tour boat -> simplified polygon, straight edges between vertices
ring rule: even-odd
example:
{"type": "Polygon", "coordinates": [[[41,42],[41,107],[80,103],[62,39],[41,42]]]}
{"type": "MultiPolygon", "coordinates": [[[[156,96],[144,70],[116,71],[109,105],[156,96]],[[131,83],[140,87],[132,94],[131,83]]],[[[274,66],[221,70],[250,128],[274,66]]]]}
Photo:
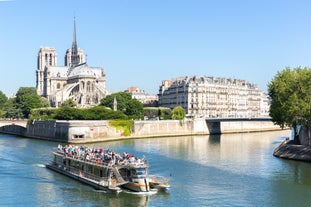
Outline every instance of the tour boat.
{"type": "Polygon", "coordinates": [[[123,156],[109,149],[106,150],[81,146],[68,145],[64,146],[59,145],[57,150],[53,152],[54,157],[52,161],[46,165],[46,167],[75,179],[92,186],[96,189],[102,190],[106,190],[114,192],[119,192],[125,189],[131,192],[155,192],[160,189],[165,189],[169,188],[168,179],[164,178],[160,183],[156,176],[149,177],[147,160],[135,157],[131,154],[123,153],[123,156]]]}

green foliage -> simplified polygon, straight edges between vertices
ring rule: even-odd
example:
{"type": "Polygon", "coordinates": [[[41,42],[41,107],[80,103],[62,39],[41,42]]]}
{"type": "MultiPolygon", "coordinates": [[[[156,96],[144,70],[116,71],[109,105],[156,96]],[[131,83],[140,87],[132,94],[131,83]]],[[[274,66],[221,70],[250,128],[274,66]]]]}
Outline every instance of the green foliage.
{"type": "Polygon", "coordinates": [[[82,115],[81,115],[82,110],[75,108],[67,106],[63,107],[60,107],[57,111],[54,117],[55,119],[62,120],[80,120],[82,115]]]}
{"type": "Polygon", "coordinates": [[[157,107],[144,107],[143,110],[144,116],[152,117],[154,116],[158,116],[159,114],[159,108],[157,107]]]}
{"type": "Polygon", "coordinates": [[[6,95],[1,91],[0,92],[0,109],[2,109],[4,105],[7,101],[8,99],[6,95]]]}
{"type": "Polygon", "coordinates": [[[184,119],[186,114],[184,109],[180,106],[178,106],[174,108],[171,115],[172,119],[177,120],[182,120],[184,119]]]}
{"type": "Polygon", "coordinates": [[[127,103],[132,99],[130,94],[125,92],[119,92],[117,93],[111,94],[107,96],[103,99],[101,101],[100,105],[108,107],[112,109],[113,109],[114,99],[116,96],[117,104],[117,110],[124,112],[125,112],[127,107],[127,103]]]}
{"type": "Polygon", "coordinates": [[[84,109],[84,117],[82,117],[82,119],[89,120],[103,120],[120,119],[127,119],[127,116],[122,113],[123,112],[118,111],[114,111],[110,109],[103,106],[96,106],[88,109],[84,109]]]}
{"type": "Polygon", "coordinates": [[[65,100],[61,105],[61,107],[76,107],[77,103],[76,105],[76,102],[72,101],[74,100],[70,98],[70,99],[65,100]]]}
{"type": "Polygon", "coordinates": [[[0,109],[0,118],[4,118],[5,117],[6,111],[4,109],[0,109]]]}
{"type": "Polygon", "coordinates": [[[157,112],[159,112],[158,116],[160,117],[160,120],[166,120],[171,119],[171,114],[172,112],[170,108],[160,107],[159,106],[159,111],[157,112]]]}
{"type": "Polygon", "coordinates": [[[144,110],[144,116],[153,117],[158,117],[162,120],[163,120],[171,119],[171,110],[170,108],[162,107],[146,107],[142,110],[144,110]]]}
{"type": "Polygon", "coordinates": [[[32,109],[43,107],[50,107],[49,102],[46,98],[38,96],[36,90],[34,87],[20,87],[16,94],[16,98],[12,98],[8,99],[0,90],[0,117],[11,118],[29,118],[29,114],[32,109]]]}
{"type": "MultiPolygon", "coordinates": [[[[282,127],[288,126],[291,127],[295,127],[298,125],[310,126],[311,114],[311,69],[306,67],[304,68],[299,67],[294,69],[286,68],[282,71],[278,72],[276,75],[268,85],[268,92],[271,99],[270,114],[274,123],[275,123],[282,127]]],[[[297,139],[295,135],[296,141],[297,139]]]]}
{"type": "Polygon", "coordinates": [[[48,99],[44,97],[39,98],[41,99],[42,107],[50,107],[50,103],[48,99]]]}
{"type": "Polygon", "coordinates": [[[28,116],[30,112],[30,110],[35,108],[39,108],[43,107],[43,104],[39,95],[37,95],[36,88],[32,87],[20,87],[16,94],[15,104],[14,102],[15,107],[21,110],[24,118],[28,118],[28,116]]]}
{"type": "Polygon", "coordinates": [[[56,109],[55,113],[51,114],[51,118],[61,120],[104,120],[123,119],[127,119],[126,115],[119,111],[114,111],[103,106],[97,106],[85,109],[69,107],[70,106],[64,106],[66,107],[61,107],[57,109],[56,109]]]}
{"type": "Polygon", "coordinates": [[[136,99],[132,99],[131,95],[129,93],[123,92],[119,92],[106,96],[103,100],[102,98],[101,103],[100,105],[108,107],[112,109],[113,109],[114,101],[114,100],[116,96],[117,104],[117,110],[122,112],[126,115],[133,119],[143,118],[143,104],[136,99]]]}
{"type": "Polygon", "coordinates": [[[5,105],[8,100],[7,96],[1,91],[0,92],[0,118],[6,117],[5,116],[6,112],[5,105]]]}
{"type": "Polygon", "coordinates": [[[139,101],[136,99],[130,99],[132,100],[128,101],[126,108],[125,114],[129,116],[130,118],[135,119],[143,119],[143,104],[139,101]]]}
{"type": "Polygon", "coordinates": [[[6,112],[2,115],[6,118],[12,118],[14,119],[23,118],[24,116],[21,109],[16,106],[15,102],[15,98],[9,98],[3,106],[3,110],[6,112]]]}
{"type": "Polygon", "coordinates": [[[118,130],[122,130],[124,132],[120,135],[126,136],[130,136],[131,134],[132,129],[134,126],[134,121],[132,120],[112,120],[108,122],[110,123],[109,124],[114,127],[118,130]]]}
{"type": "Polygon", "coordinates": [[[56,108],[52,108],[48,107],[50,108],[44,108],[32,109],[29,115],[29,121],[32,122],[34,120],[54,120],[55,115],[58,109],[56,108]]]}

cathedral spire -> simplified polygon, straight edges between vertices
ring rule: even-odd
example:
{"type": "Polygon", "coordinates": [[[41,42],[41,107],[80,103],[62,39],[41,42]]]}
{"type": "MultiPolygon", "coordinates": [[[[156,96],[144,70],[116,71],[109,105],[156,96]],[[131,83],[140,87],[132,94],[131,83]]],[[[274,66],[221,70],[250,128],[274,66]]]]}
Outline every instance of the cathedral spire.
{"type": "Polygon", "coordinates": [[[75,16],[74,18],[74,24],[73,39],[71,51],[71,61],[72,67],[73,67],[79,64],[80,61],[79,60],[78,49],[76,39],[76,25],[75,16]]]}

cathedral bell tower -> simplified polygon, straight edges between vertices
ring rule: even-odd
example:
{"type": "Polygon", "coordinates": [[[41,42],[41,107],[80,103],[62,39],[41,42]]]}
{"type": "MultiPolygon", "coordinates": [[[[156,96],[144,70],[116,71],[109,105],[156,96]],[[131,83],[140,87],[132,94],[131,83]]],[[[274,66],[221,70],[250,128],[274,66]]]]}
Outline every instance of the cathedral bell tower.
{"type": "Polygon", "coordinates": [[[46,80],[45,73],[46,68],[47,68],[51,66],[57,66],[57,54],[55,49],[50,47],[41,47],[38,53],[37,60],[36,80],[36,87],[38,95],[42,96],[46,96],[46,83],[45,78],[46,80]]]}

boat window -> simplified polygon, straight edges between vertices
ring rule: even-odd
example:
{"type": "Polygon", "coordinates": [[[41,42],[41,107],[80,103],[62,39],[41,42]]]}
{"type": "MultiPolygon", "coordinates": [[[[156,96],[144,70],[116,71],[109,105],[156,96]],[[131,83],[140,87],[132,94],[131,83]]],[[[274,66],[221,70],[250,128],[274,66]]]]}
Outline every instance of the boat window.
{"type": "Polygon", "coordinates": [[[136,174],[138,178],[141,178],[146,177],[146,170],[143,168],[137,168],[136,170],[136,174]]]}

